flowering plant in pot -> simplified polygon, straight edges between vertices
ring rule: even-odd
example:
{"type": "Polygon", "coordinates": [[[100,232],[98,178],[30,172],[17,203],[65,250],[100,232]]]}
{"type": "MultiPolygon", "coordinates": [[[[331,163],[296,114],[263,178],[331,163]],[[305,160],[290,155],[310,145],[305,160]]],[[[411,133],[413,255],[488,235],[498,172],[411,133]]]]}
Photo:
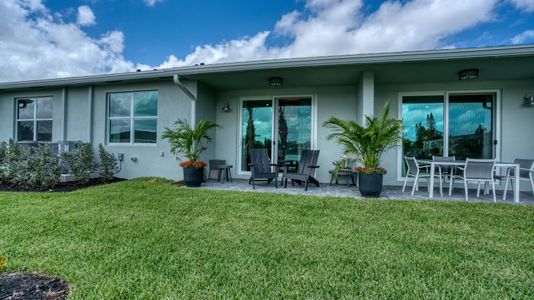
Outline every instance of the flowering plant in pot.
{"type": "Polygon", "coordinates": [[[211,138],[208,134],[211,129],[221,126],[206,120],[199,121],[195,126],[191,126],[186,119],[179,118],[174,124],[174,128],[172,129],[167,127],[163,133],[162,137],[170,142],[170,151],[178,157],[181,155],[187,160],[181,162],[179,165],[183,168],[185,185],[189,187],[196,187],[200,186],[204,178],[204,170],[206,163],[199,160],[201,154],[206,148],[205,143],[211,142],[211,138]]]}
{"type": "Polygon", "coordinates": [[[357,157],[362,165],[354,169],[359,172],[359,183],[360,193],[365,197],[378,197],[382,190],[383,175],[386,175],[386,169],[380,166],[381,157],[384,152],[399,145],[401,140],[402,121],[389,117],[390,107],[388,102],[384,108],[382,116],[372,116],[366,115],[363,126],[354,121],[342,120],[333,116],[322,124],[322,125],[335,131],[328,136],[328,140],[334,140],[343,147],[343,154],[357,157]]]}

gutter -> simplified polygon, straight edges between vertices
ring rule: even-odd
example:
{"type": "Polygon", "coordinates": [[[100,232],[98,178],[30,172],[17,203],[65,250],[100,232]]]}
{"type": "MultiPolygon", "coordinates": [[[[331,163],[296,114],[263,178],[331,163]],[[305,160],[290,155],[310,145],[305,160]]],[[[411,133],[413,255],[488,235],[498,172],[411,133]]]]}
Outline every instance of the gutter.
{"type": "Polygon", "coordinates": [[[534,44],[528,45],[491,47],[485,48],[453,49],[432,50],[361,54],[298,58],[265,60],[204,65],[180,67],[167,69],[136,72],[94,75],[65,78],[60,78],[0,83],[0,91],[5,90],[31,88],[38,88],[79,85],[112,84],[130,81],[151,79],[155,80],[159,79],[164,80],[174,78],[178,72],[182,76],[209,74],[244,71],[307,67],[335,66],[342,65],[358,65],[390,63],[441,61],[472,59],[484,59],[514,57],[525,57],[534,56],[534,44]]]}

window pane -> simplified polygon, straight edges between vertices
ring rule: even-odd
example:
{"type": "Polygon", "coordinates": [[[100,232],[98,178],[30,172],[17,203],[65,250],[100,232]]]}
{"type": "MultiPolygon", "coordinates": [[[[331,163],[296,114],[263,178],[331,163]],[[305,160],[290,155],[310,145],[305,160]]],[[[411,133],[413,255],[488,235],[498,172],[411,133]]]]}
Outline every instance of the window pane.
{"type": "Polygon", "coordinates": [[[37,141],[52,141],[52,121],[37,121],[37,141]]]}
{"type": "Polygon", "coordinates": [[[157,116],[157,109],[158,91],[149,91],[147,92],[136,92],[134,98],[135,98],[134,103],[135,116],[157,116]]]}
{"type": "Polygon", "coordinates": [[[242,171],[250,171],[250,158],[249,154],[251,149],[264,148],[268,149],[269,157],[272,158],[272,145],[273,113],[272,100],[263,100],[255,101],[243,101],[241,109],[242,119],[241,130],[242,134],[241,139],[242,143],[241,156],[241,165],[242,171]]]}
{"type": "Polygon", "coordinates": [[[312,130],[311,125],[311,99],[278,99],[278,141],[277,145],[278,155],[278,161],[299,161],[303,150],[311,149],[311,134],[312,130]]]}
{"type": "Polygon", "coordinates": [[[18,107],[17,105],[18,110],[17,115],[18,119],[33,119],[34,117],[34,100],[30,99],[19,99],[17,102],[18,107]]]}
{"type": "Polygon", "coordinates": [[[53,100],[50,96],[46,98],[39,98],[37,101],[37,118],[42,119],[49,119],[53,118],[53,100]]]}
{"type": "MultiPolygon", "coordinates": [[[[419,159],[431,159],[433,155],[439,156],[443,155],[443,145],[444,141],[443,137],[444,127],[444,96],[408,96],[403,98],[402,108],[403,124],[403,138],[402,142],[403,148],[403,156],[413,156],[419,159]]],[[[403,168],[402,173],[404,176],[406,169],[404,158],[403,160],[403,168]]]]}
{"type": "Polygon", "coordinates": [[[130,135],[131,131],[130,126],[130,120],[110,120],[110,135],[109,142],[112,143],[129,143],[130,141],[130,135]]]}
{"type": "Polygon", "coordinates": [[[17,140],[20,141],[33,141],[34,131],[34,122],[32,121],[20,121],[18,122],[17,133],[17,140]]]}
{"type": "Polygon", "coordinates": [[[455,156],[460,159],[471,158],[480,158],[489,159],[493,158],[493,95],[451,95],[449,98],[449,156],[455,156]]]}
{"type": "Polygon", "coordinates": [[[156,143],[157,135],[157,119],[150,119],[148,120],[134,120],[134,131],[135,129],[134,138],[134,143],[156,143]]]}
{"type": "Polygon", "coordinates": [[[109,117],[129,117],[131,110],[131,93],[118,93],[114,94],[110,94],[109,103],[109,117]]]}

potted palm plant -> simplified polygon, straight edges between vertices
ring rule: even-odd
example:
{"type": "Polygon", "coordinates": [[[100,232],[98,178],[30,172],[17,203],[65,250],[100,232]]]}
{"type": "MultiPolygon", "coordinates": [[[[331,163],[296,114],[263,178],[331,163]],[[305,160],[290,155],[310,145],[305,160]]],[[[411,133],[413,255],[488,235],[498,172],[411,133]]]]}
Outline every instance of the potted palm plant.
{"type": "Polygon", "coordinates": [[[381,117],[365,115],[365,120],[363,126],[354,121],[342,120],[336,117],[332,117],[323,123],[323,126],[334,130],[334,132],[328,136],[328,140],[334,140],[343,147],[343,151],[345,155],[357,157],[362,165],[355,169],[359,174],[359,187],[361,195],[365,197],[379,197],[382,190],[383,175],[386,175],[386,169],[380,166],[381,157],[384,152],[399,145],[401,138],[402,121],[389,117],[390,109],[389,103],[386,103],[381,117]]]}
{"type": "Polygon", "coordinates": [[[202,120],[197,123],[196,126],[191,126],[186,119],[179,118],[174,124],[174,129],[169,128],[167,127],[163,133],[162,137],[170,142],[170,151],[178,157],[181,155],[187,160],[181,162],[180,165],[183,169],[184,181],[186,186],[191,187],[199,187],[204,179],[204,170],[206,163],[199,160],[201,154],[206,148],[203,143],[211,142],[211,138],[208,134],[210,129],[221,126],[206,120],[202,120]]]}

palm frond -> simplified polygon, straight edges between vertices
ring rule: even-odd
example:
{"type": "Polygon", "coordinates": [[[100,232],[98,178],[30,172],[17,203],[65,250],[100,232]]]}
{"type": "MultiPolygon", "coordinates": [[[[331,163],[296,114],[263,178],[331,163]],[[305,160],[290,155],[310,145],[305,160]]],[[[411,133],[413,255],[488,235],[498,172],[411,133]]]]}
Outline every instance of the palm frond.
{"type": "Polygon", "coordinates": [[[171,152],[177,156],[182,155],[189,161],[196,161],[199,159],[200,155],[206,148],[203,144],[203,142],[211,142],[212,138],[209,134],[210,130],[217,127],[223,128],[222,127],[212,122],[206,120],[202,120],[197,123],[196,126],[191,126],[186,119],[179,118],[174,124],[174,128],[173,129],[166,127],[161,137],[169,141],[171,152]]]}

